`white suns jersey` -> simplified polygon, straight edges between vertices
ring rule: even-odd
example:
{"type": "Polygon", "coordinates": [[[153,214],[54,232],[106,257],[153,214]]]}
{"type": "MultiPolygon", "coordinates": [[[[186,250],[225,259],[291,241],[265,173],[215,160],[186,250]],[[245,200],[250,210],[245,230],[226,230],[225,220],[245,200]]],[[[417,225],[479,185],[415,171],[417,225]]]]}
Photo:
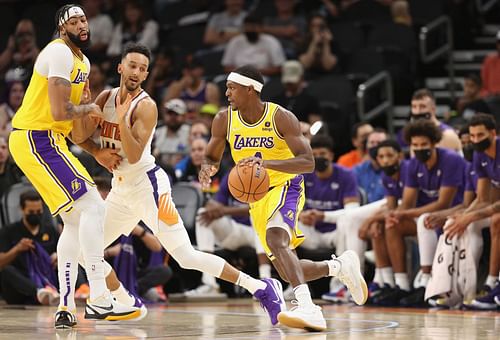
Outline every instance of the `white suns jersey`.
{"type": "MultiPolygon", "coordinates": [[[[119,126],[119,121],[115,109],[116,98],[119,90],[119,88],[115,88],[110,91],[111,93],[105,103],[102,112],[103,110],[104,121],[101,127],[100,139],[102,148],[120,149],[118,154],[123,158],[117,169],[113,171],[113,175],[122,175],[149,170],[155,166],[155,159],[151,153],[151,145],[154,133],[154,129],[149,137],[140,159],[136,164],[130,164],[123,149],[121,142],[119,126]]],[[[126,116],[127,127],[130,129],[134,112],[138,104],[141,100],[149,97],[148,93],[142,89],[141,92],[133,98],[126,116]]]]}

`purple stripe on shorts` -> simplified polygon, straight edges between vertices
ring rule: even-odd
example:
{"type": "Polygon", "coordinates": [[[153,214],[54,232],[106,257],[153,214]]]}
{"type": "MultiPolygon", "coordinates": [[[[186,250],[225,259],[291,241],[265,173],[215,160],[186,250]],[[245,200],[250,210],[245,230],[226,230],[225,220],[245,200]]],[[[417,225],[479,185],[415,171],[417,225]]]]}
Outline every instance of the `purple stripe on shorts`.
{"type": "Polygon", "coordinates": [[[48,167],[53,174],[62,185],[73,200],[76,200],[87,192],[86,182],[76,173],[76,170],[72,169],[66,162],[62,155],[58,153],[56,149],[52,146],[49,134],[49,131],[31,131],[32,140],[34,145],[32,145],[44,166],[48,167]]]}
{"type": "Polygon", "coordinates": [[[289,227],[293,229],[295,227],[298,210],[299,201],[303,190],[301,184],[303,180],[303,176],[299,175],[290,180],[290,183],[285,197],[283,206],[281,207],[279,211],[283,218],[283,220],[289,227]]]}
{"type": "Polygon", "coordinates": [[[156,175],[155,176],[156,171],[160,169],[160,168],[161,167],[157,166],[147,172],[148,177],[151,183],[153,189],[153,193],[156,204],[158,205],[158,185],[156,175]]]}

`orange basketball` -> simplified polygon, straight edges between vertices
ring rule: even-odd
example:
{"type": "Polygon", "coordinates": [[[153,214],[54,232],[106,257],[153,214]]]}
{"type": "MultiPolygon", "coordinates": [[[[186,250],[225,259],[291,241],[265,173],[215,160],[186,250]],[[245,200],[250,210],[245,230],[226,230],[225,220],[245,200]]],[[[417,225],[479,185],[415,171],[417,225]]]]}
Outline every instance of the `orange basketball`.
{"type": "Polygon", "coordinates": [[[237,165],[233,167],[229,175],[228,182],[229,189],[233,197],[238,200],[245,203],[253,203],[263,198],[269,190],[269,186],[270,182],[268,174],[265,168],[254,163],[253,167],[245,165],[237,165]]]}

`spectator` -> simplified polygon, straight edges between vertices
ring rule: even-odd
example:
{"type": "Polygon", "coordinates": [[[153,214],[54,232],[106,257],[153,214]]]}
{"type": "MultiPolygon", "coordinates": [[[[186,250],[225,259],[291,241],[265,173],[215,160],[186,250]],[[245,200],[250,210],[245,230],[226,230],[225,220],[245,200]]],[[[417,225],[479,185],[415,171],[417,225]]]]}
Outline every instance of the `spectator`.
{"type": "MultiPolygon", "coordinates": [[[[360,204],[355,175],[350,169],[346,169],[333,163],[334,156],[333,152],[334,148],[332,139],[324,134],[312,137],[311,146],[316,165],[314,173],[304,174],[305,192],[306,200],[304,208],[299,217],[299,227],[306,237],[301,246],[307,249],[315,249],[322,248],[331,250],[335,249],[335,253],[340,254],[346,250],[346,230],[340,230],[338,223],[339,213],[351,209],[357,208],[360,204]]],[[[347,293],[343,285],[338,279],[332,278],[330,282],[330,292],[321,297],[327,301],[340,302],[341,295],[346,299],[347,293]]]]}
{"type": "Polygon", "coordinates": [[[369,134],[366,140],[366,149],[370,158],[354,167],[354,171],[358,185],[366,192],[368,203],[371,203],[380,200],[384,197],[384,191],[381,178],[382,171],[376,160],[377,147],[379,143],[387,139],[387,133],[382,129],[378,128],[369,134]]]}
{"type": "Polygon", "coordinates": [[[392,1],[392,4],[390,4],[391,8],[391,12],[392,18],[394,23],[412,27],[412,22],[413,22],[408,2],[405,0],[395,0],[397,1],[392,1]]]}
{"type": "Polygon", "coordinates": [[[223,49],[229,41],[229,40],[238,35],[243,31],[243,22],[247,13],[244,10],[244,0],[225,0],[225,11],[214,14],[210,19],[207,25],[204,36],[204,44],[212,46],[218,49],[223,49]]]}
{"type": "Polygon", "coordinates": [[[88,77],[91,94],[92,102],[94,102],[98,95],[103,91],[112,88],[107,82],[106,76],[102,69],[102,65],[98,63],[93,63],[91,66],[91,70],[88,77]]]}
{"type": "Polygon", "coordinates": [[[7,83],[6,97],[4,102],[0,105],[0,137],[8,138],[8,136],[12,130],[11,121],[18,108],[19,108],[23,100],[25,92],[25,87],[22,81],[12,81],[7,83]]]}
{"type": "Polygon", "coordinates": [[[15,164],[10,161],[9,152],[7,141],[7,137],[0,136],[0,199],[6,191],[14,184],[20,182],[22,174],[15,164]]]}
{"type": "Polygon", "coordinates": [[[179,181],[192,182],[198,182],[198,174],[201,168],[202,163],[207,145],[207,140],[204,138],[195,138],[192,142],[190,150],[189,158],[187,162],[179,163],[176,167],[176,176],[179,181]]]}
{"type": "Polygon", "coordinates": [[[287,0],[274,0],[274,5],[278,14],[274,17],[265,17],[263,23],[262,32],[266,33],[278,38],[288,58],[295,58],[297,47],[301,42],[304,37],[307,24],[302,16],[298,16],[294,14],[295,2],[287,0]]]}
{"type": "Polygon", "coordinates": [[[113,22],[110,16],[101,12],[103,0],[82,0],[81,3],[85,11],[89,26],[89,30],[91,33],[91,46],[86,50],[86,54],[93,63],[104,61],[108,47],[112,38],[113,30],[113,22]]]}
{"type": "Polygon", "coordinates": [[[165,102],[163,113],[163,119],[164,125],[156,129],[154,136],[155,141],[153,151],[153,155],[160,158],[160,163],[167,165],[173,166],[187,153],[188,147],[188,138],[190,129],[189,125],[185,124],[185,116],[187,109],[186,104],[180,99],[176,98],[165,102]]]}
{"type": "Polygon", "coordinates": [[[481,75],[483,87],[481,92],[482,96],[500,95],[500,31],[498,31],[496,37],[496,47],[497,51],[489,55],[484,59],[481,70],[481,75]]]}
{"type": "Polygon", "coordinates": [[[156,53],[155,60],[144,86],[145,91],[151,95],[157,103],[159,107],[167,89],[170,84],[177,78],[177,74],[175,64],[175,55],[173,50],[167,47],[163,47],[156,53]]]}
{"type": "Polygon", "coordinates": [[[28,19],[23,19],[18,22],[14,35],[9,36],[9,38],[7,47],[0,56],[0,73],[8,71],[5,78],[10,79],[26,80],[33,68],[34,63],[40,51],[36,42],[36,34],[33,22],[28,19]]]}
{"type": "Polygon", "coordinates": [[[269,76],[279,74],[281,70],[281,66],[285,61],[285,54],[278,40],[274,37],[268,34],[262,33],[262,19],[255,14],[250,14],[245,18],[244,25],[244,33],[238,35],[232,38],[226,47],[222,60],[225,72],[229,73],[239,67],[246,65],[251,65],[257,68],[262,75],[269,76]]]}
{"type": "Polygon", "coordinates": [[[118,57],[121,55],[123,47],[128,42],[134,42],[142,44],[152,50],[155,50],[159,43],[159,39],[158,34],[159,26],[157,22],[151,19],[148,20],[144,12],[144,4],[137,0],[128,0],[124,3],[122,20],[115,27],[112,36],[112,38],[107,50],[107,55],[110,57],[118,57]]]}
{"type": "Polygon", "coordinates": [[[405,262],[405,250],[404,237],[416,236],[418,220],[425,220],[427,213],[443,210],[461,203],[464,186],[465,161],[455,152],[436,146],[441,138],[442,132],[436,124],[427,120],[421,120],[407,125],[404,130],[405,139],[415,153],[415,157],[410,160],[408,167],[407,178],[403,192],[401,205],[395,210],[386,215],[385,221],[387,246],[395,275],[396,288],[384,292],[377,296],[374,303],[384,305],[422,306],[424,302],[424,294],[430,275],[430,267],[434,254],[437,241],[437,237],[435,232],[425,238],[419,237],[419,248],[420,262],[423,274],[418,276],[413,285],[415,289],[411,293],[405,262]]]}
{"type": "Polygon", "coordinates": [[[295,60],[289,60],[282,65],[282,75],[281,80],[285,88],[283,92],[273,99],[272,101],[280,105],[294,113],[300,121],[312,123],[321,119],[320,108],[317,101],[314,97],[307,93],[306,86],[303,79],[303,75],[304,71],[301,63],[295,60]]]}
{"type": "MultiPolygon", "coordinates": [[[[198,249],[205,252],[214,253],[216,245],[224,249],[235,251],[242,247],[248,247],[255,248],[258,257],[260,278],[267,278],[271,277],[271,266],[260,243],[253,230],[249,216],[249,209],[248,204],[241,203],[232,197],[228,185],[228,181],[229,173],[222,178],[220,187],[214,197],[208,200],[204,207],[198,210],[195,229],[198,249]]],[[[219,287],[214,277],[203,272],[202,279],[202,284],[193,290],[185,293],[188,297],[214,296],[223,295],[219,291],[219,287]]]]}
{"type": "Polygon", "coordinates": [[[179,98],[183,100],[187,106],[187,110],[191,115],[190,119],[194,119],[198,114],[200,107],[206,103],[210,103],[219,106],[220,94],[219,88],[214,83],[203,80],[204,72],[204,67],[200,60],[194,59],[185,64],[183,68],[182,78],[178,81],[174,81],[169,87],[163,102],[176,98],[179,98]]]}
{"type": "Polygon", "coordinates": [[[209,127],[202,121],[195,121],[191,126],[188,141],[191,146],[194,140],[199,138],[203,138],[207,140],[209,139],[210,133],[209,127]]]}
{"type": "MultiPolygon", "coordinates": [[[[420,119],[431,120],[442,132],[442,138],[437,146],[450,149],[460,153],[462,148],[461,145],[460,140],[453,128],[446,124],[439,121],[436,116],[437,109],[434,95],[426,88],[415,91],[411,100],[411,111],[410,118],[412,122],[420,119]]],[[[408,146],[402,137],[403,130],[399,130],[398,139],[405,150],[408,146]]]]}
{"type": "Polygon", "coordinates": [[[35,191],[27,191],[20,196],[20,207],[22,211],[22,220],[0,229],[0,260],[2,295],[8,304],[31,304],[35,303],[55,305],[59,304],[59,295],[56,289],[56,274],[55,270],[57,262],[56,248],[58,239],[57,233],[52,225],[46,225],[42,223],[43,203],[41,197],[35,191]]]}
{"type": "Polygon", "coordinates": [[[309,30],[308,34],[304,40],[305,43],[302,47],[299,53],[299,59],[308,73],[312,75],[318,76],[323,74],[332,72],[338,63],[338,59],[335,52],[336,48],[333,35],[327,25],[323,16],[316,14],[310,17],[308,26],[309,30]]]}
{"type": "Polygon", "coordinates": [[[366,156],[365,144],[367,136],[373,131],[373,127],[367,122],[361,122],[356,124],[352,127],[351,134],[351,141],[355,149],[339,157],[338,164],[348,168],[351,168],[355,166],[365,160],[366,156]]]}
{"type": "Polygon", "coordinates": [[[458,116],[466,120],[470,120],[475,113],[478,112],[487,113],[491,111],[485,101],[481,97],[481,88],[482,86],[481,79],[478,75],[474,74],[469,74],[464,77],[464,95],[457,100],[456,108],[458,112],[458,116]]]}

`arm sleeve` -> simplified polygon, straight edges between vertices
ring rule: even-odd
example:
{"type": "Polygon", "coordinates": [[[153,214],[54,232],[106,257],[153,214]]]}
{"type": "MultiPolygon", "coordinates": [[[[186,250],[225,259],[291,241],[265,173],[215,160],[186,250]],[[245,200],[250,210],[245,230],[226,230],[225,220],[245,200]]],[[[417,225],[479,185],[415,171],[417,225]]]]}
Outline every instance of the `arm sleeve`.
{"type": "Polygon", "coordinates": [[[36,71],[47,78],[56,77],[62,78],[70,81],[70,76],[74,66],[73,55],[69,47],[61,43],[51,43],[42,52],[37,60],[35,67],[36,71]]]}

